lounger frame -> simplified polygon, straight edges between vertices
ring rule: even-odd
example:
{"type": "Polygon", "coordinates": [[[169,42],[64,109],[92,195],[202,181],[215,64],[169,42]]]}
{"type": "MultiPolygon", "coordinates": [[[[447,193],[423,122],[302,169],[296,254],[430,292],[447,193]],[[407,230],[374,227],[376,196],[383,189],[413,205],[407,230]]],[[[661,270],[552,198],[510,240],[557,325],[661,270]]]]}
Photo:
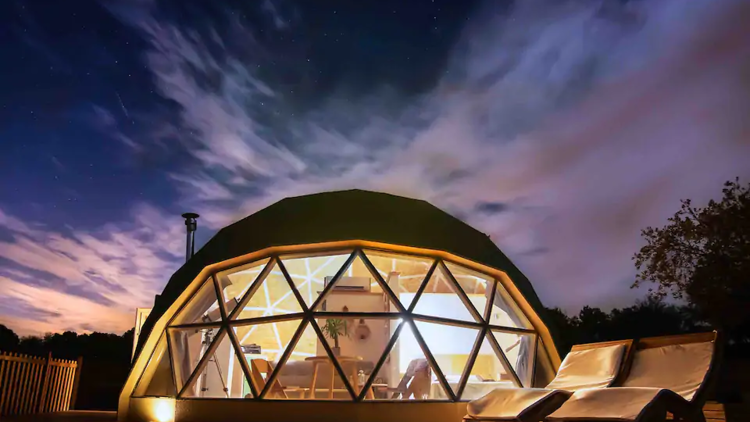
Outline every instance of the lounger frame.
{"type": "Polygon", "coordinates": [[[662,390],[657,396],[641,413],[635,421],[640,422],[663,421],[667,420],[667,413],[671,413],[676,421],[706,422],[703,410],[708,397],[718,381],[719,367],[722,360],[724,348],[723,336],[717,331],[699,333],[645,338],[638,340],[635,351],[672,345],[711,342],[714,348],[708,369],[701,384],[691,400],[686,400],[681,396],[669,390],[662,390]]]}
{"type": "MultiPolygon", "coordinates": [[[[681,396],[669,390],[662,390],[656,396],[641,412],[633,422],[661,422],[667,420],[667,413],[671,413],[675,421],[698,422],[707,422],[702,411],[708,396],[718,381],[719,366],[723,356],[724,344],[722,335],[718,331],[689,334],[643,338],[638,340],[635,345],[634,352],[630,357],[631,361],[628,365],[628,370],[632,365],[632,358],[638,350],[642,350],[673,345],[712,342],[714,348],[708,368],[702,382],[691,400],[686,400],[681,396]]],[[[622,419],[587,417],[585,418],[555,419],[555,422],[622,422],[622,419]]],[[[613,384],[617,388],[628,378],[619,376],[618,382],[613,384]]]]}
{"type": "MultiPolygon", "coordinates": [[[[561,406],[569,397],[573,393],[561,390],[552,390],[552,393],[527,408],[515,417],[491,418],[475,418],[467,415],[463,418],[463,422],[538,422],[542,420],[561,406]]],[[[630,339],[626,340],[621,340],[600,342],[574,345],[570,352],[587,350],[618,345],[624,345],[625,349],[618,374],[610,385],[615,385],[625,379],[629,372],[632,361],[632,356],[635,349],[633,340],[630,339]]]]}

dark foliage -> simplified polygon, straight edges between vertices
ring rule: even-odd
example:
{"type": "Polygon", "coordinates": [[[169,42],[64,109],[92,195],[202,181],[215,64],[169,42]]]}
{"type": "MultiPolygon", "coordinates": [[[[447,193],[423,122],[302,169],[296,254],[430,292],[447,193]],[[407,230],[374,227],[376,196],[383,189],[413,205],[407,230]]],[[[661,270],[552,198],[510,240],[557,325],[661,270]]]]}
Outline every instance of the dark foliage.
{"type": "Polygon", "coordinates": [[[633,288],[649,283],[652,296],[661,298],[670,294],[691,304],[700,317],[726,332],[734,343],[750,343],[750,184],[744,187],[738,179],[725,183],[721,202],[711,201],[704,208],[694,207],[690,200],[683,200],[680,208],[663,228],[648,227],[641,232],[647,244],[633,257],[638,273],[633,288]]]}
{"type": "Polygon", "coordinates": [[[561,348],[560,353],[563,357],[570,349],[575,344],[666,335],[709,330],[708,326],[697,319],[695,311],[690,307],[667,304],[656,298],[649,298],[630,307],[619,309],[615,309],[607,313],[598,308],[584,307],[577,315],[569,317],[558,308],[548,309],[548,316],[555,324],[561,337],[561,348]]]}
{"type": "Polygon", "coordinates": [[[20,340],[18,335],[10,329],[4,326],[5,325],[0,325],[0,350],[13,351],[17,349],[20,340]]]}

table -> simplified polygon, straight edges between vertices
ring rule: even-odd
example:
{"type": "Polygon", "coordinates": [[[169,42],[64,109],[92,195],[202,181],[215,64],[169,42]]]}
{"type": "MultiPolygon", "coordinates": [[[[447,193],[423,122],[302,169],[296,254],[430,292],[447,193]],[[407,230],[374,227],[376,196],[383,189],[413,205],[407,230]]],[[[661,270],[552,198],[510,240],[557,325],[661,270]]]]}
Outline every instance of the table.
{"type": "MultiPolygon", "coordinates": [[[[330,384],[328,394],[329,399],[333,399],[334,387],[334,383],[336,375],[336,371],[334,366],[328,356],[315,356],[306,358],[305,361],[310,361],[313,365],[313,371],[309,394],[311,399],[315,399],[316,386],[319,368],[320,365],[325,363],[330,364],[331,371],[330,378],[330,384]]],[[[356,363],[364,360],[360,357],[344,356],[335,357],[344,370],[345,364],[350,364],[352,372],[352,383],[355,388],[355,393],[359,386],[357,374],[358,369],[356,363]]],[[[371,386],[367,392],[366,397],[370,399],[374,399],[374,394],[371,386]]]]}

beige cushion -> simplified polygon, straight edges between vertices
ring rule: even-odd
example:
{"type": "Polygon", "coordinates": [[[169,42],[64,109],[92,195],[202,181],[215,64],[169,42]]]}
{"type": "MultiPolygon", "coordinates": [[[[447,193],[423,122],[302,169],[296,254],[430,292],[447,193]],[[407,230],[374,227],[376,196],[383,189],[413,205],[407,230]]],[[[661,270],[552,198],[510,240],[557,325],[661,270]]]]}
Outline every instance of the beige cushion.
{"type": "Polygon", "coordinates": [[[641,413],[648,403],[652,401],[661,390],[656,388],[626,388],[619,387],[613,388],[580,390],[575,392],[562,406],[546,418],[547,421],[588,419],[597,420],[604,420],[633,421],[641,413]]]}
{"type": "Polygon", "coordinates": [[[545,389],[533,388],[497,388],[481,398],[471,401],[467,406],[467,412],[469,416],[479,419],[505,418],[510,419],[518,417],[520,413],[556,392],[555,390],[572,391],[582,388],[604,388],[610,385],[618,373],[625,351],[625,345],[616,345],[570,352],[564,359],[554,380],[545,389]]]}
{"type": "Polygon", "coordinates": [[[623,382],[623,387],[648,387],[668,389],[680,395],[687,400],[691,400],[703,381],[709,368],[713,354],[714,342],[699,343],[672,345],[641,350],[636,352],[628,378],[623,382]]]}
{"type": "Polygon", "coordinates": [[[636,352],[630,372],[622,387],[577,391],[556,411],[546,419],[550,421],[569,419],[612,419],[626,421],[635,420],[642,411],[664,390],[670,390],[680,395],[686,400],[691,400],[705,379],[713,354],[714,346],[713,342],[687,344],[666,346],[641,350],[636,352]]]}
{"type": "Polygon", "coordinates": [[[554,391],[546,389],[528,388],[497,388],[481,398],[469,402],[467,406],[467,412],[469,416],[480,419],[489,418],[507,418],[511,419],[517,417],[520,413],[541,400],[554,393],[554,391]]]}
{"type": "Polygon", "coordinates": [[[606,388],[613,382],[619,371],[626,348],[622,343],[617,345],[609,346],[569,352],[564,359],[556,376],[546,388],[571,391],[587,388],[606,388]]]}

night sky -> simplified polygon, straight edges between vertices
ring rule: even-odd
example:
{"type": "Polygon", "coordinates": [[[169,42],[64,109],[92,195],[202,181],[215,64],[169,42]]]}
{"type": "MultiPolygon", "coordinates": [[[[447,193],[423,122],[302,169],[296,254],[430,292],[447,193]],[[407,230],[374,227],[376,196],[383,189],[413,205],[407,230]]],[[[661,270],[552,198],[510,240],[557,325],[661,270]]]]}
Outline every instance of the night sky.
{"type": "Polygon", "coordinates": [[[544,303],[574,312],[582,306],[628,306],[646,293],[629,289],[635,272],[631,257],[641,245],[639,229],[664,223],[686,197],[700,204],[719,195],[723,180],[750,177],[750,13],[750,2],[738,0],[539,0],[474,2],[449,0],[307,1],[37,1],[7,0],[0,3],[0,323],[24,335],[66,330],[122,332],[132,327],[135,307],[148,307],[184,258],[184,211],[200,212],[198,247],[220,228],[287,196],[347,188],[369,189],[425,199],[489,234],[529,277],[544,303]]]}

